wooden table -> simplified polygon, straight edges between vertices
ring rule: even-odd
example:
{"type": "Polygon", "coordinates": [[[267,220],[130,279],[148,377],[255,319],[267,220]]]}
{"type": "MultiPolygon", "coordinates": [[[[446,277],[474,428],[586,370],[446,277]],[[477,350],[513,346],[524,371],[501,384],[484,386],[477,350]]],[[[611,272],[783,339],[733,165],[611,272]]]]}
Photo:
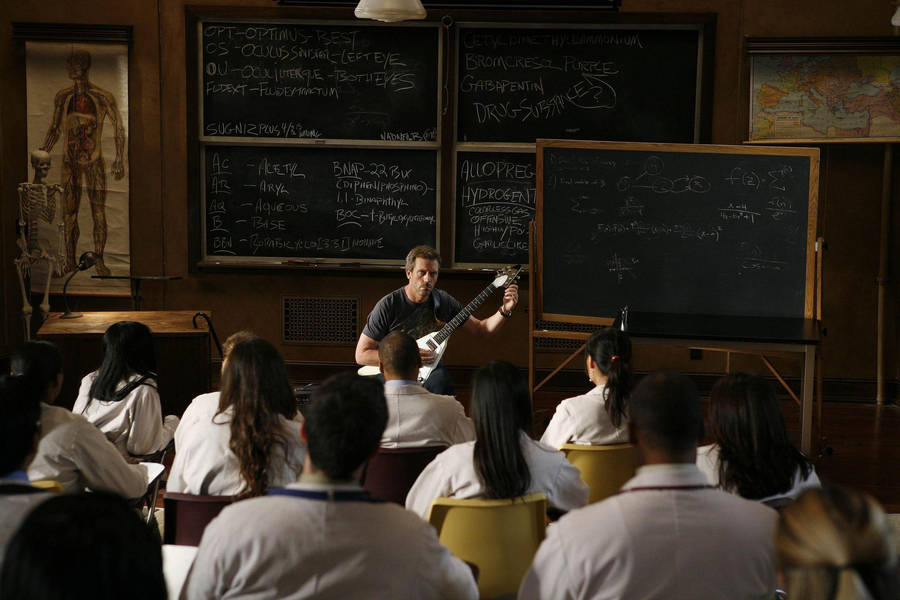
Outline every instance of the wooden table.
{"type": "Polygon", "coordinates": [[[74,403],[82,377],[100,366],[103,357],[102,338],[109,326],[119,321],[138,321],[147,325],[153,333],[156,358],[159,377],[158,384],[165,414],[181,415],[194,396],[210,391],[210,357],[209,332],[204,319],[198,319],[196,329],[191,321],[197,311],[110,311],[84,313],[82,317],[73,319],[60,319],[62,313],[51,313],[37,333],[38,338],[54,342],[61,350],[63,357],[64,385],[57,404],[71,408],[74,403]]]}

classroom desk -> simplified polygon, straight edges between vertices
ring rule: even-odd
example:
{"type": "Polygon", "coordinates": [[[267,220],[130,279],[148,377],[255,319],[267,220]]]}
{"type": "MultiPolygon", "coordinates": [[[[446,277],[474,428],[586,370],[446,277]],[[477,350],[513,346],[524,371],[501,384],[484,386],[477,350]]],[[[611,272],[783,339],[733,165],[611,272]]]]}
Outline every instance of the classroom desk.
{"type": "MultiPolygon", "coordinates": [[[[802,363],[800,404],[801,412],[801,451],[809,457],[812,451],[812,421],[816,347],[820,343],[819,329],[815,320],[796,318],[715,316],[629,312],[623,328],[629,335],[634,343],[676,346],[764,356],[768,355],[800,354],[802,363]]],[[[616,325],[621,326],[621,321],[617,320],[616,325]]]]}

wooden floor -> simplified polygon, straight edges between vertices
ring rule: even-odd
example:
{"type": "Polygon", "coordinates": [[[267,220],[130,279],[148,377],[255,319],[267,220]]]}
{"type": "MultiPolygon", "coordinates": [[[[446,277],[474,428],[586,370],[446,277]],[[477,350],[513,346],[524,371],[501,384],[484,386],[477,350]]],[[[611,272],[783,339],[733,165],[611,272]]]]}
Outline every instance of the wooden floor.
{"type": "MultiPolygon", "coordinates": [[[[842,485],[866,491],[878,499],[888,513],[900,513],[900,419],[900,407],[893,405],[877,406],[873,404],[826,402],[824,406],[823,421],[824,438],[814,439],[814,448],[819,449],[819,456],[815,457],[816,469],[823,481],[842,485]]],[[[799,440],[799,409],[790,401],[790,406],[784,405],[785,417],[793,439],[799,440]]]]}

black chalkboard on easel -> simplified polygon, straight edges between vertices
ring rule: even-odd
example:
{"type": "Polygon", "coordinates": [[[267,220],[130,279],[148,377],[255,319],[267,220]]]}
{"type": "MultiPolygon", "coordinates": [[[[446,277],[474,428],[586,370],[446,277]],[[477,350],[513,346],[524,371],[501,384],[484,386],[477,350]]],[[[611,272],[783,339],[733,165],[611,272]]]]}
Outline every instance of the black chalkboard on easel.
{"type": "Polygon", "coordinates": [[[538,199],[537,204],[537,318],[574,322],[603,322],[617,315],[622,305],[641,312],[812,318],[819,153],[818,149],[670,144],[654,144],[539,140],[537,146],[538,199]]]}

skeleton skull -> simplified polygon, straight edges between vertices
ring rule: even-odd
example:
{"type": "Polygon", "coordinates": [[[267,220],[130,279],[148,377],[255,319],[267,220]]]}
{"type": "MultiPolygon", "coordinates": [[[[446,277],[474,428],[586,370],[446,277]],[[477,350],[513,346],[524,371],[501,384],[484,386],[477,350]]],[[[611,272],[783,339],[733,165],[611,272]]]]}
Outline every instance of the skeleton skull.
{"type": "Polygon", "coordinates": [[[34,177],[32,183],[39,184],[44,183],[49,173],[51,166],[51,161],[49,153],[41,150],[34,150],[31,154],[31,164],[34,170],[34,177]]]}

